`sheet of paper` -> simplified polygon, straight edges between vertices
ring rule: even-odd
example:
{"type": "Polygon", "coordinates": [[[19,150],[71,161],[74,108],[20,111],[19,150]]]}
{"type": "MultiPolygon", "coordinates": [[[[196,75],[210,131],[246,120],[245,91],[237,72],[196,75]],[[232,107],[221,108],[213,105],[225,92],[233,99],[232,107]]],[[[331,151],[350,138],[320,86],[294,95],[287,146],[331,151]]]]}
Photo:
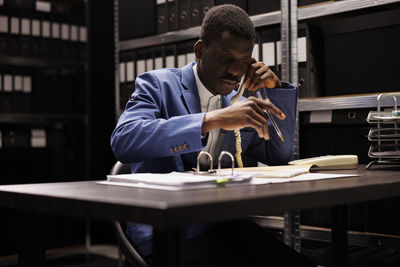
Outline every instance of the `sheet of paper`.
{"type": "MultiPolygon", "coordinates": [[[[290,165],[285,165],[283,166],[270,166],[258,167],[236,168],[234,169],[234,173],[246,173],[252,175],[253,177],[264,178],[287,178],[292,177],[309,172],[312,165],[300,165],[296,166],[290,165]]],[[[231,169],[223,169],[222,172],[224,174],[229,174],[231,171],[231,169]]]]}
{"type": "Polygon", "coordinates": [[[281,183],[292,182],[309,181],[326,179],[339,178],[352,177],[356,177],[360,175],[354,174],[343,174],[321,173],[305,173],[307,174],[302,174],[294,177],[288,178],[253,178],[252,183],[252,184],[257,185],[267,184],[272,183],[281,183]]]}

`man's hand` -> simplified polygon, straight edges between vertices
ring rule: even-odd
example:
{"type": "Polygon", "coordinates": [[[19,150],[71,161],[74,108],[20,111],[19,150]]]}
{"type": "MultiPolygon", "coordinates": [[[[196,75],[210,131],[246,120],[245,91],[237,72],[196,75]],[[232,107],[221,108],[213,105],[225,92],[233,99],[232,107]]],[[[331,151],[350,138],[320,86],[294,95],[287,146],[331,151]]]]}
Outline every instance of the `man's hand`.
{"type": "Polygon", "coordinates": [[[250,91],[254,91],[260,88],[266,87],[271,88],[282,87],[281,81],[269,67],[262,62],[257,62],[253,57],[251,62],[246,73],[245,87],[250,91]]]}
{"type": "Polygon", "coordinates": [[[260,137],[269,140],[268,123],[268,118],[263,110],[268,110],[277,117],[282,120],[286,118],[286,115],[279,109],[268,99],[264,100],[253,97],[251,97],[245,100],[240,101],[233,105],[222,109],[216,110],[206,113],[202,127],[202,132],[203,134],[216,128],[221,128],[227,130],[231,130],[240,129],[246,127],[251,127],[255,129],[260,137]]]}

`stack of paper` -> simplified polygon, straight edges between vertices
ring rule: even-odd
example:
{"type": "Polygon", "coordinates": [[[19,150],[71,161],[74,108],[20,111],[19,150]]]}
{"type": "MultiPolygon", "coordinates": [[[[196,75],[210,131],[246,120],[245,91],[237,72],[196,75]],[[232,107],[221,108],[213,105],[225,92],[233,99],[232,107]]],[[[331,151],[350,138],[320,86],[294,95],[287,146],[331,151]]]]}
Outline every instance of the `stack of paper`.
{"type": "Polygon", "coordinates": [[[203,188],[213,188],[217,186],[227,186],[243,184],[250,184],[252,176],[248,174],[242,175],[238,174],[232,175],[197,175],[192,172],[173,172],[160,174],[154,173],[139,173],[131,174],[109,175],[107,177],[107,183],[112,184],[116,184],[131,185],[137,187],[171,190],[181,190],[203,188]]]}

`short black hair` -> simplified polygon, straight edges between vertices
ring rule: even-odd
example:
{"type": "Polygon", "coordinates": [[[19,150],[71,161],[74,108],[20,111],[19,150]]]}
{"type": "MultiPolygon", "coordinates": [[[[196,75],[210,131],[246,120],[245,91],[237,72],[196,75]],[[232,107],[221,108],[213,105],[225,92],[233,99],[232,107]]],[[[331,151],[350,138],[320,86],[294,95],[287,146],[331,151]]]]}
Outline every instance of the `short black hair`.
{"type": "Polygon", "coordinates": [[[243,38],[255,41],[256,37],[255,29],[253,24],[248,15],[244,10],[239,7],[235,5],[229,4],[225,4],[223,5],[215,6],[210,9],[206,14],[203,20],[200,37],[206,44],[213,40],[213,38],[221,36],[224,31],[228,31],[228,32],[243,38]]]}

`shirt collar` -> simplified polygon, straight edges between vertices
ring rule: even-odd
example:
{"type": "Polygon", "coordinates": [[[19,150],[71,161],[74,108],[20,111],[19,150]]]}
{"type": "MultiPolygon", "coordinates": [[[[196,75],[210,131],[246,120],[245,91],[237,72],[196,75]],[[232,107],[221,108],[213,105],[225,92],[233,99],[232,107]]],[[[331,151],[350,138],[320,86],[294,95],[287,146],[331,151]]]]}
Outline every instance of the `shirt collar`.
{"type": "MultiPolygon", "coordinates": [[[[194,64],[192,68],[194,73],[196,84],[197,86],[200,99],[201,106],[201,110],[202,112],[206,112],[207,110],[207,108],[211,98],[214,96],[204,85],[199,78],[197,71],[197,64],[194,64]]],[[[216,97],[220,97],[218,94],[216,97]]]]}

